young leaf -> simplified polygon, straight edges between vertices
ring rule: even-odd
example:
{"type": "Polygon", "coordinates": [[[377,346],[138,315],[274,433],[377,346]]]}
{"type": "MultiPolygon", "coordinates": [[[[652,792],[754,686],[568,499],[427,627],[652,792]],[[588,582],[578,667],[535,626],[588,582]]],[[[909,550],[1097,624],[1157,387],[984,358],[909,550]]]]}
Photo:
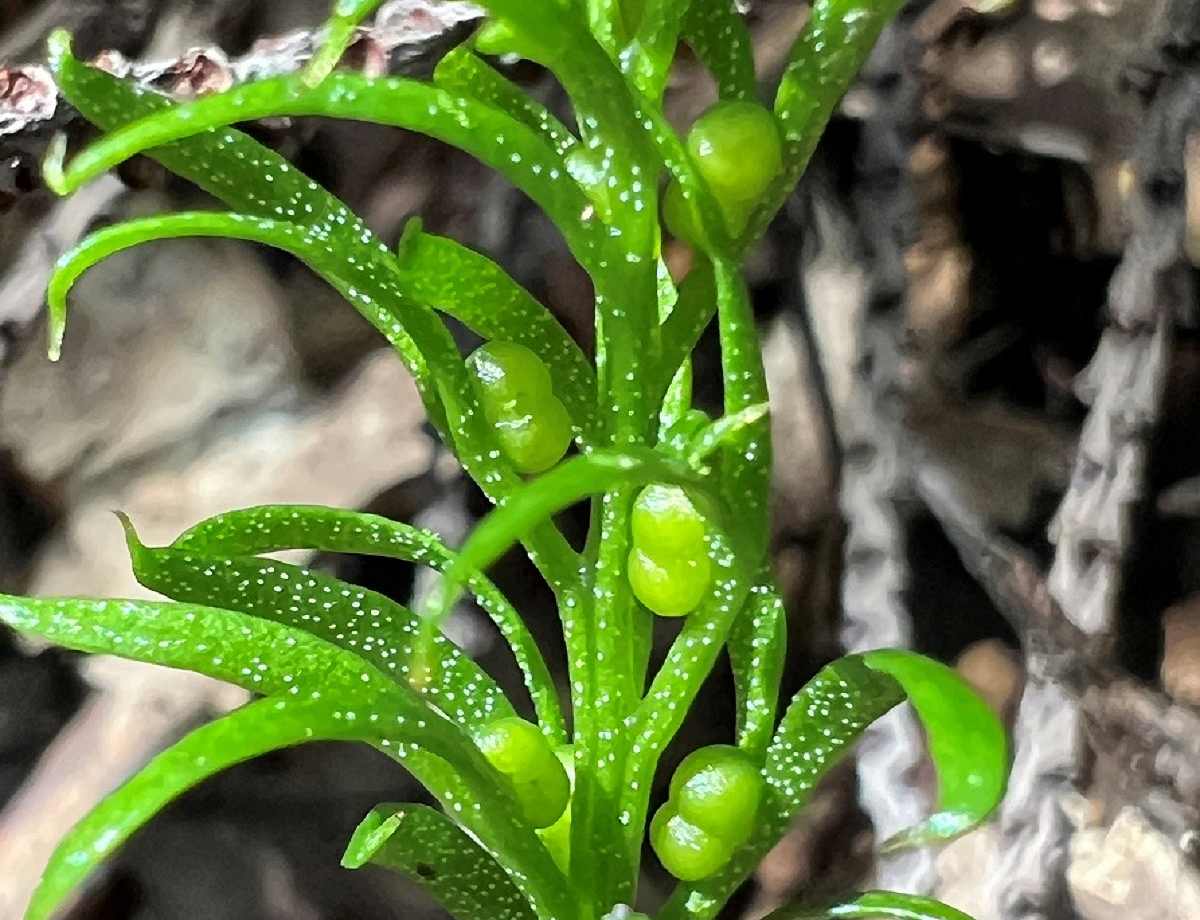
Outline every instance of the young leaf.
{"type": "Polygon", "coordinates": [[[352,42],[359,23],[363,20],[381,4],[383,0],[335,0],[330,17],[326,22],[324,42],[305,68],[302,77],[307,85],[314,86],[320,83],[334,68],[352,42]]]}
{"type": "Polygon", "coordinates": [[[642,12],[640,22],[631,24],[635,30],[631,42],[620,52],[620,63],[623,71],[632,78],[636,86],[648,100],[660,100],[676,53],[682,21],[689,6],[688,0],[642,0],[642,12]]]}
{"type": "Polygon", "coordinates": [[[661,325],[662,359],[655,391],[662,392],[682,364],[692,353],[703,332],[716,314],[717,294],[712,264],[707,258],[697,258],[696,263],[680,285],[678,299],[673,310],[661,325]]]}
{"type": "Polygon", "coordinates": [[[342,858],[342,866],[355,870],[369,863],[403,873],[429,891],[447,911],[460,920],[537,920],[528,902],[497,862],[442,813],[426,806],[407,804],[381,804],[370,812],[357,827],[342,858]]]}
{"type": "Polygon", "coordinates": [[[1000,802],[1004,792],[1009,764],[1006,731],[992,710],[953,669],[918,654],[902,650],[878,650],[865,653],[861,658],[868,667],[891,676],[903,687],[924,728],[931,758],[939,776],[938,813],[883,842],[884,849],[895,849],[951,839],[985,820],[1000,802]]]}
{"type": "MultiPolygon", "coordinates": [[[[716,286],[726,416],[733,418],[743,411],[767,404],[768,398],[765,373],[755,320],[745,282],[735,264],[723,258],[715,258],[713,263],[716,286]]],[[[735,538],[745,553],[745,563],[758,566],[765,556],[770,532],[769,494],[772,458],[772,445],[769,421],[761,417],[735,430],[725,440],[721,468],[723,498],[732,506],[739,509],[735,538]]]]}
{"type": "Polygon", "coordinates": [[[755,95],[756,82],[752,40],[744,19],[731,0],[691,0],[683,25],[683,39],[693,50],[717,81],[720,99],[752,100],[755,95]]]}
{"type": "Polygon", "coordinates": [[[787,616],[782,600],[765,578],[751,590],[751,596],[734,623],[729,635],[728,652],[734,677],[737,705],[737,745],[757,758],[763,756],[773,732],[787,645],[787,616]]]}
{"type": "Polygon", "coordinates": [[[681,420],[692,407],[693,389],[693,368],[690,357],[679,366],[664,396],[659,414],[660,441],[662,435],[681,420]]]}
{"type": "Polygon", "coordinates": [[[694,437],[689,448],[686,459],[690,466],[699,468],[707,458],[720,449],[734,446],[737,440],[747,429],[763,420],[768,416],[770,408],[766,401],[748,406],[731,415],[727,415],[713,421],[698,432],[694,437]]]}
{"type": "Polygon", "coordinates": [[[743,251],[760,236],[773,216],[788,198],[805,169],[836,106],[867,58],[884,26],[893,18],[902,5],[900,0],[816,0],[804,29],[791,50],[788,64],[780,81],[774,108],[783,133],[784,145],[784,170],[753,215],[739,241],[739,250],[743,251]]]}
{"type": "Polygon", "coordinates": [[[470,50],[468,46],[462,45],[447,53],[434,68],[434,82],[449,91],[474,97],[505,112],[543,135],[561,157],[578,144],[578,139],[546,108],[470,50]]]}
{"type": "MultiPolygon", "coordinates": [[[[206,556],[250,556],[290,549],[308,549],[396,558],[444,571],[456,557],[434,533],[376,515],[319,506],[275,505],[226,512],[193,526],[173,542],[169,549],[206,556]]],[[[527,626],[502,592],[484,575],[476,571],[468,577],[467,586],[482,610],[489,615],[509,644],[522,671],[542,728],[555,740],[566,742],[566,731],[553,679],[527,626]]]]}
{"type": "Polygon", "coordinates": [[[894,920],[973,920],[968,915],[946,904],[928,897],[885,891],[868,891],[857,896],[818,908],[810,907],[784,907],[768,915],[764,920],[867,920],[871,918],[890,918],[894,920]]]}
{"type": "MultiPolygon", "coordinates": [[[[410,683],[415,634],[420,630],[416,616],[405,607],[380,594],[351,585],[311,569],[254,557],[218,558],[167,548],[153,549],[140,544],[131,527],[126,530],[134,572],[140,583],[171,598],[194,603],[217,604],[249,615],[257,621],[272,621],[310,633],[353,654],[404,687],[410,683]]],[[[427,657],[440,663],[434,680],[425,687],[426,699],[462,727],[482,727],[494,719],[515,714],[510,702],[490,677],[442,636],[432,639],[427,657]]]]}

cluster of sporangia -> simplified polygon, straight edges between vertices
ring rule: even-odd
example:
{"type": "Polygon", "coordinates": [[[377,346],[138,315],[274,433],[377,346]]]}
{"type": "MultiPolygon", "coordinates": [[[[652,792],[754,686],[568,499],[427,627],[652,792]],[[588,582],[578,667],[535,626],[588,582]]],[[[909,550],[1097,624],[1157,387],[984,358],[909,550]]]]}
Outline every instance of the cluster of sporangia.
{"type": "MultiPolygon", "coordinates": [[[[732,746],[715,745],[692,752],[681,764],[671,782],[669,799],[651,821],[650,840],[664,867],[681,880],[698,880],[718,871],[753,831],[763,786],[760,771],[746,755],[732,746]]],[[[551,468],[565,455],[572,438],[571,418],[554,392],[549,369],[530,349],[510,342],[492,341],[477,349],[468,360],[486,418],[494,428],[504,454],[518,471],[531,475],[551,468]]],[[[704,519],[681,488],[656,483],[645,488],[634,502],[628,576],[634,596],[648,609],[662,616],[685,616],[697,608],[712,586],[704,519]]],[[[720,207],[731,237],[742,232],[755,205],[781,170],[781,143],[775,120],[766,109],[749,102],[720,103],[698,119],[686,138],[690,152],[720,207]]],[[[556,751],[536,726],[514,716],[496,721],[475,738],[482,753],[505,779],[525,819],[535,828],[564,872],[569,862],[571,776],[572,762],[569,746],[556,751]]],[[[700,238],[677,183],[670,183],[664,197],[664,222],[675,237],[693,244],[700,238]]]]}

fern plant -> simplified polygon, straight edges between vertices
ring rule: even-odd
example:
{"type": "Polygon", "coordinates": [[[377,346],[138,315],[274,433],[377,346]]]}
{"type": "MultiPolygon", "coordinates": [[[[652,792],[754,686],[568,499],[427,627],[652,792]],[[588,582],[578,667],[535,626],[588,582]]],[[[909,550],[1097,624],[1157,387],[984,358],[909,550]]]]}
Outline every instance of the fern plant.
{"type": "MultiPolygon", "coordinates": [[[[889,649],[845,657],[823,668],[778,714],[786,624],[766,559],[771,448],[762,360],[740,261],[797,182],[834,107],[899,0],[818,0],[782,76],[772,112],[758,106],[750,34],[729,0],[485,0],[489,19],[472,40],[443,57],[430,82],[363,76],[334,69],[360,22],[380,0],[337,0],[322,48],[303,70],[180,104],[77,61],[63,32],[50,38],[50,61],[63,95],[106,134],[64,165],[64,141],[56,142],[44,168],[48,184],[63,196],[135,154],[148,154],[231,209],[167,214],[100,229],[61,259],[48,288],[51,357],[60,351],[71,284],[99,259],[152,239],[221,235],[288,251],[328,282],[386,338],[412,373],[431,422],[496,507],[456,553],[429,532],[370,514],[313,506],[268,506],[233,511],[199,523],[165,547],[146,547],[122,517],[136,578],[172,602],[0,597],[0,621],[68,647],[198,671],[251,690],[256,700],[184,737],[102,802],[60,843],[26,912],[29,920],[49,918],[98,865],[171,799],[228,765],[306,740],[348,740],[371,745],[409,770],[442,806],[380,804],[350,837],[345,866],[379,865],[411,875],[460,920],[506,917],[581,920],[628,916],[636,901],[655,767],[723,651],[735,678],[737,719],[726,744],[688,757],[650,831],[651,845],[680,884],[655,915],[663,920],[712,919],[783,833],[817,783],[871,722],[907,698],[923,722],[941,788],[936,814],[886,845],[922,845],[951,838],[985,819],[1002,794],[1007,766],[1004,732],[989,711],[948,668],[913,653],[889,649]],[[546,212],[595,286],[596,354],[586,356],[546,309],[487,257],[409,223],[396,249],[383,244],[344,204],[232,124],[278,115],[356,119],[423,132],[491,165],[546,212]],[[518,540],[556,596],[569,663],[569,717],[519,610],[484,574],[518,540]],[[370,554],[425,564],[443,573],[440,589],[417,611],[317,571],[264,556],[287,548],[370,554]],[[528,711],[440,634],[439,623],[461,593],[470,592],[510,644],[530,696],[528,711]],[[666,122],[661,100],[679,42],[687,43],[715,77],[722,102],[683,139],[666,122]],[[565,125],[486,62],[485,53],[520,54],[552,71],[571,98],[574,125],[565,125]],[[690,352],[715,317],[721,348],[725,414],[714,420],[691,406],[690,352]],[[661,261],[660,201],[665,182],[671,228],[695,247],[695,267],[677,288],[661,261]],[[590,535],[581,550],[566,541],[551,516],[584,499],[592,503],[590,535]],[[651,623],[658,614],[684,617],[664,662],[649,674],[651,623]],[[466,360],[439,314],[455,318],[489,343],[466,360]]],[[[787,908],[780,916],[962,918],[963,914],[929,899],[872,891],[820,909],[787,908]]]]}

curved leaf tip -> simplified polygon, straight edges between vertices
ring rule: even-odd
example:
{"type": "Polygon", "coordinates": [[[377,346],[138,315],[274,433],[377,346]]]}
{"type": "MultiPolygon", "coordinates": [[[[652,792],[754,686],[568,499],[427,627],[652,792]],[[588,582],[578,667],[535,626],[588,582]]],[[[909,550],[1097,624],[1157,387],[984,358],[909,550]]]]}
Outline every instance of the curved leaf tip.
{"type": "Polygon", "coordinates": [[[65,133],[59,131],[52,138],[47,148],[46,156],[43,161],[43,179],[47,186],[59,196],[65,196],[69,192],[64,173],[64,166],[67,144],[67,137],[65,133]]]}
{"type": "Polygon", "coordinates": [[[72,55],[72,49],[73,37],[68,30],[61,28],[56,28],[48,35],[47,42],[48,63],[52,69],[57,69],[62,61],[72,55]]]}
{"type": "Polygon", "coordinates": [[[886,851],[952,839],[984,821],[998,805],[1005,791],[1009,763],[1008,744],[1005,729],[993,711],[953,669],[916,653],[895,649],[866,652],[860,657],[869,668],[888,674],[900,684],[917,713],[926,732],[929,751],[939,778],[938,811],[920,824],[892,836],[881,847],[886,851]]]}
{"type": "Polygon", "coordinates": [[[378,806],[368,813],[356,828],[347,844],[346,849],[341,859],[341,866],[352,870],[361,868],[369,862],[387,842],[399,827],[404,817],[403,806],[378,806]]]}

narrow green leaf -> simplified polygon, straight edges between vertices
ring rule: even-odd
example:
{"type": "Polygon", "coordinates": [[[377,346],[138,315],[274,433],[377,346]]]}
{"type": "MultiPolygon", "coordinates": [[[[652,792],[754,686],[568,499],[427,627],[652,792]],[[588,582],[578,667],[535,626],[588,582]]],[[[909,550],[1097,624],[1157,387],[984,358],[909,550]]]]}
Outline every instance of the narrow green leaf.
{"type": "Polygon", "coordinates": [[[739,243],[742,251],[761,235],[774,215],[788,198],[806,167],[833,112],[870,53],[881,31],[902,6],[900,0],[815,0],[804,30],[791,49],[788,63],[779,84],[774,106],[784,137],[784,170],[752,217],[739,243]]]}
{"type": "MultiPolygon", "coordinates": [[[[597,42],[615,60],[628,32],[623,13],[621,0],[584,0],[590,29],[597,42]]],[[[633,0],[626,0],[627,4],[633,0]]]]}
{"type": "Polygon", "coordinates": [[[767,751],[764,772],[767,784],[758,830],[748,843],[741,847],[727,867],[708,879],[679,885],[659,915],[659,920],[710,920],[786,830],[794,816],[808,801],[817,783],[848,751],[867,726],[903,700],[903,690],[893,679],[866,666],[858,656],[848,656],[826,666],[793,698],[767,751]]]}
{"type": "MultiPolygon", "coordinates": [[[[405,304],[397,286],[388,283],[395,273],[379,266],[390,257],[388,249],[350,209],[274,152],[239,131],[228,129],[156,148],[149,155],[239,212],[283,223],[311,225],[306,232],[319,237],[317,243],[329,250],[325,265],[336,255],[343,261],[335,276],[354,288],[352,297],[347,286],[342,293],[398,350],[415,379],[433,422],[443,431],[448,428],[441,399],[422,352],[410,335],[410,324],[422,331],[421,316],[413,317],[414,309],[404,309],[404,323],[393,313],[405,304]],[[345,258],[354,254],[355,264],[345,258]]],[[[49,59],[59,90],[86,118],[109,132],[173,107],[171,100],[83,63],[72,55],[70,35],[58,30],[49,38],[49,59]]],[[[57,356],[63,329],[51,316],[51,357],[57,356]]],[[[119,236],[98,236],[98,240],[118,240],[119,236]]],[[[48,155],[48,166],[57,159],[48,155]]]]}
{"type": "Polygon", "coordinates": [[[640,22],[632,24],[635,29],[632,40],[621,52],[619,60],[623,71],[632,78],[643,95],[651,100],[660,100],[675,56],[682,24],[690,5],[689,0],[641,0],[643,8],[640,22]]]}
{"type": "Polygon", "coordinates": [[[902,831],[883,843],[884,849],[895,849],[951,839],[984,821],[999,804],[1006,786],[1009,758],[1006,731],[993,711],[953,669],[918,654],[903,650],[878,650],[865,653],[861,658],[868,667],[891,676],[903,687],[925,730],[929,751],[939,779],[938,812],[915,827],[902,831]]]}
{"type": "Polygon", "coordinates": [[[493,858],[442,813],[426,806],[405,803],[379,805],[370,812],[357,827],[342,859],[342,866],[355,870],[369,863],[403,873],[429,891],[447,911],[460,920],[537,920],[526,899],[493,858]]]}
{"type": "Polygon", "coordinates": [[[973,920],[968,915],[942,902],[926,897],[887,891],[867,891],[855,897],[818,908],[808,907],[784,907],[768,915],[764,920],[867,920],[871,918],[891,918],[895,920],[973,920]]]}
{"type": "Polygon", "coordinates": [[[781,598],[767,579],[754,587],[744,608],[735,621],[729,635],[728,650],[734,679],[737,702],[737,745],[758,758],[765,752],[773,733],[787,646],[787,615],[781,598]]]}
{"type": "Polygon", "coordinates": [[[764,402],[751,405],[734,413],[715,420],[698,432],[692,440],[687,457],[687,462],[694,467],[700,467],[708,457],[720,449],[734,446],[739,438],[751,427],[767,418],[770,410],[769,403],[764,402]]]}
{"type": "Polygon", "coordinates": [[[743,16],[738,12],[732,0],[692,0],[683,24],[683,39],[693,50],[717,81],[720,99],[753,100],[756,94],[756,80],[753,56],[753,43],[743,16]]]}
{"type": "Polygon", "coordinates": [[[234,764],[280,748],[311,741],[354,740],[371,743],[409,768],[447,808],[451,808],[494,855],[498,854],[517,876],[526,895],[548,917],[572,918],[575,912],[563,889],[561,876],[531,830],[517,818],[510,802],[499,794],[499,779],[472,743],[454,726],[402,687],[390,686],[382,695],[298,700],[268,696],[195,731],[157,757],[85,817],[57,846],[26,915],[27,920],[45,920],[92,870],[165,805],[202,780],[234,764]]]}
{"type": "Polygon", "coordinates": [[[564,156],[579,142],[569,129],[544,106],[470,50],[467,45],[462,45],[448,52],[438,63],[434,72],[435,84],[455,93],[472,96],[508,114],[543,135],[560,156],[564,156]]]}
{"type": "MultiPolygon", "coordinates": [[[[739,508],[734,537],[746,554],[745,563],[757,567],[765,557],[770,531],[770,482],[773,450],[769,420],[761,417],[739,428],[725,438],[721,467],[723,497],[730,507],[739,508]]],[[[735,263],[717,257],[713,262],[717,296],[718,320],[721,345],[725,416],[734,417],[745,410],[764,405],[768,402],[766,379],[757,327],[745,282],[735,263]]]]}
{"type": "Polygon", "coordinates": [[[662,392],[682,364],[693,352],[702,334],[715,316],[717,300],[716,285],[711,262],[706,258],[698,258],[697,262],[679,286],[679,296],[674,308],[661,325],[662,359],[656,386],[656,392],[662,392]]]}
{"type": "MultiPolygon", "coordinates": [[[[312,634],[356,656],[404,687],[411,683],[414,639],[421,628],[415,615],[403,606],[378,593],[346,583],[312,569],[254,557],[219,558],[181,550],[145,547],[131,528],[126,531],[135,575],[142,585],[179,601],[220,605],[265,621],[274,621],[312,634]]],[[[511,704],[489,676],[441,635],[433,639],[426,655],[439,663],[435,678],[423,688],[426,700],[462,727],[483,727],[498,718],[515,714],[511,704]]]]}
{"type": "Polygon", "coordinates": [[[693,368],[690,357],[680,365],[666,391],[659,414],[660,442],[665,433],[682,420],[683,416],[692,408],[693,368]]]}
{"type": "Polygon", "coordinates": [[[317,85],[332,71],[354,39],[356,30],[360,23],[381,4],[383,0],[335,0],[330,17],[326,22],[324,42],[302,72],[304,82],[311,86],[317,85]]]}
{"type": "Polygon", "coordinates": [[[111,654],[138,661],[190,670],[264,694],[287,694],[298,698],[319,697],[323,692],[354,692],[366,698],[388,687],[390,683],[376,666],[316,636],[284,624],[260,620],[240,612],[191,603],[181,604],[149,601],[66,598],[38,599],[0,595],[0,621],[19,631],[34,634],[66,648],[91,653],[111,654]]]}
{"type": "MultiPolygon", "coordinates": [[[[271,505],[226,512],[195,525],[175,540],[170,549],[207,556],[250,556],[290,549],[305,549],[396,558],[444,571],[456,557],[434,533],[376,515],[332,508],[301,505],[271,505]]],[[[543,729],[559,743],[568,740],[554,682],[539,649],[522,618],[499,589],[480,572],[472,572],[466,585],[507,641],[521,669],[543,729]]]]}

